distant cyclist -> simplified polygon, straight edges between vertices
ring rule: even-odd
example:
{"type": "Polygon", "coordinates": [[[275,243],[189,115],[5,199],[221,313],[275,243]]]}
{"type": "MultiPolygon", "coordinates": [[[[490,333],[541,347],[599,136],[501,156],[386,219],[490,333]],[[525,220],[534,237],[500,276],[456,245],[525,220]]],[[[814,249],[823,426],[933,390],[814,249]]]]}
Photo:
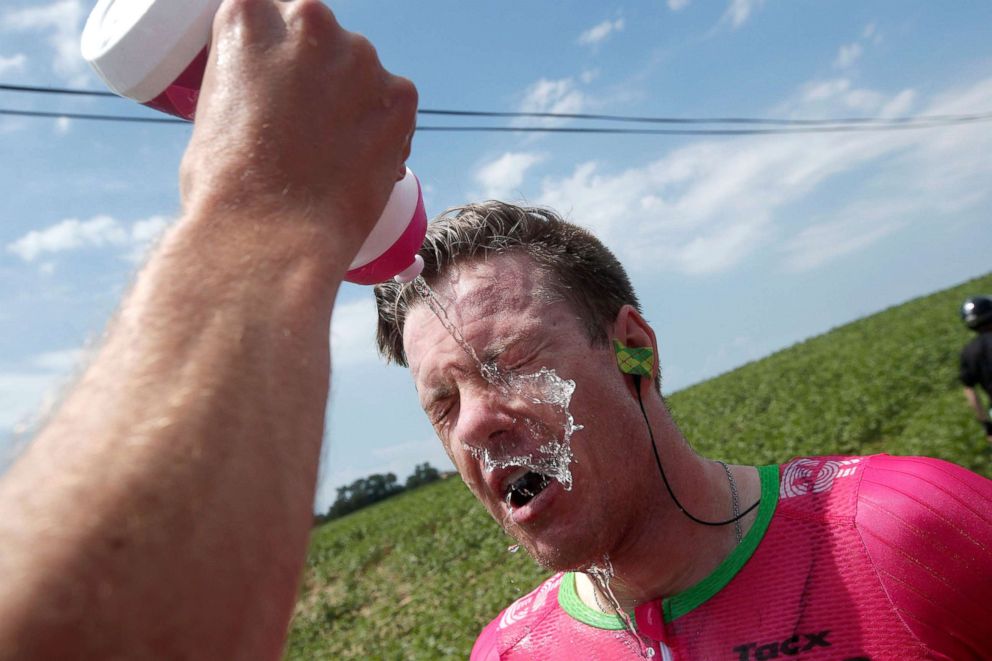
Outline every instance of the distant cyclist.
{"type": "Polygon", "coordinates": [[[983,425],[988,442],[992,445],[992,409],[988,409],[982,402],[981,397],[975,388],[978,384],[984,389],[992,404],[992,296],[976,296],[968,299],[962,304],[961,315],[967,327],[979,334],[965,346],[961,354],[960,378],[964,386],[965,397],[975,413],[977,420],[983,425]]]}

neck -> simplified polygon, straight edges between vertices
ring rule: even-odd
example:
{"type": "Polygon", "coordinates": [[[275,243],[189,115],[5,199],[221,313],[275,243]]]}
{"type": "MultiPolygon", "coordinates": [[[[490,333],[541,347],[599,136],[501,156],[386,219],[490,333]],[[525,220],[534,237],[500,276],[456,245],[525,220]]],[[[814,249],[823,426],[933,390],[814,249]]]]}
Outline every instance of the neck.
{"type": "MultiPolygon", "coordinates": [[[[610,553],[608,559],[612,576],[610,587],[621,607],[627,610],[647,600],[675,595],[694,585],[714,571],[738,545],[734,523],[713,527],[692,521],[676,504],[666,489],[651,455],[650,468],[644,475],[645,492],[654,494],[652,501],[630,532],[610,553]]],[[[731,482],[723,465],[696,455],[681,436],[662,404],[658,402],[645,402],[661,462],[673,492],[685,510],[703,521],[723,521],[733,518],[733,502],[731,482]]],[[[755,467],[731,465],[730,470],[737,493],[739,511],[744,511],[760,497],[760,480],[755,467]]],[[[580,598],[592,608],[613,612],[607,595],[595,589],[589,577],[583,574],[576,578],[580,598]]],[[[739,520],[741,533],[745,535],[757,517],[756,508],[739,520]]]]}

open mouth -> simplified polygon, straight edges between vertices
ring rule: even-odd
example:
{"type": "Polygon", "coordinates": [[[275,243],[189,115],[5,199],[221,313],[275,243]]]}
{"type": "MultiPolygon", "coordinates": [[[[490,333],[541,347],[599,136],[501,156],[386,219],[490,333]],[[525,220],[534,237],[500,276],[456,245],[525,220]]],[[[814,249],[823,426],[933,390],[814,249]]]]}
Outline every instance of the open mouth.
{"type": "Polygon", "coordinates": [[[551,477],[534,471],[526,471],[513,480],[507,487],[504,494],[504,498],[508,505],[514,509],[522,507],[539,495],[553,480],[551,477]]]}

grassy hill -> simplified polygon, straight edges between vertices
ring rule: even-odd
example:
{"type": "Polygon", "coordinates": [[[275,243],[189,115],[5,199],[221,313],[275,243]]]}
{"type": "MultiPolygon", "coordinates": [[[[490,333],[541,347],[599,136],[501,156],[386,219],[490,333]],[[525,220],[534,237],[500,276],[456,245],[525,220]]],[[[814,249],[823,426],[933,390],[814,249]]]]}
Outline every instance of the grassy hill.
{"type": "MultiPolygon", "coordinates": [[[[992,273],[949,290],[920,298],[833,330],[671,396],[668,403],[685,435],[703,455],[744,463],[778,463],[797,455],[848,453],[924,454],[953,461],[992,477],[992,464],[983,435],[966,406],[957,379],[958,353],[971,334],[959,323],[958,306],[967,295],[992,292],[992,273]]],[[[479,629],[511,600],[527,592],[545,574],[522,553],[511,554],[505,549],[511,543],[456,477],[402,495],[315,529],[287,651],[288,659],[465,659],[479,629]]]]}

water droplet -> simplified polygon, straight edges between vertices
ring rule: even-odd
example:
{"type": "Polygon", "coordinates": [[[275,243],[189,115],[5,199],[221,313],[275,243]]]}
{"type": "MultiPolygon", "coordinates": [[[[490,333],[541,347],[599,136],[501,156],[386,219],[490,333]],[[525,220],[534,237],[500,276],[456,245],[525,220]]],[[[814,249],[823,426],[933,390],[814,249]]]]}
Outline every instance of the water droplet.
{"type": "Polygon", "coordinates": [[[585,573],[591,578],[601,593],[606,597],[608,605],[621,620],[627,632],[636,643],[642,657],[647,658],[654,657],[654,651],[639,634],[629,614],[623,609],[611,588],[611,582],[614,576],[614,570],[608,556],[604,556],[601,565],[593,565],[586,569],[585,573]]]}
{"type": "MultiPolygon", "coordinates": [[[[555,479],[568,491],[572,485],[571,463],[574,458],[569,444],[572,435],[584,427],[576,423],[568,408],[576,386],[574,381],[562,378],[552,369],[544,368],[529,374],[505,373],[493,362],[482,363],[475,351],[451,320],[439,298],[422,277],[413,279],[412,285],[443,326],[475,364],[482,377],[508,399],[516,398],[529,405],[547,405],[564,418],[560,435],[545,422],[528,417],[523,419],[521,427],[530,435],[537,452],[529,454],[514,454],[510,452],[500,452],[498,448],[469,447],[474,457],[482,461],[485,472],[511,467],[524,467],[555,479]]],[[[515,417],[514,424],[519,424],[515,417]]]]}

